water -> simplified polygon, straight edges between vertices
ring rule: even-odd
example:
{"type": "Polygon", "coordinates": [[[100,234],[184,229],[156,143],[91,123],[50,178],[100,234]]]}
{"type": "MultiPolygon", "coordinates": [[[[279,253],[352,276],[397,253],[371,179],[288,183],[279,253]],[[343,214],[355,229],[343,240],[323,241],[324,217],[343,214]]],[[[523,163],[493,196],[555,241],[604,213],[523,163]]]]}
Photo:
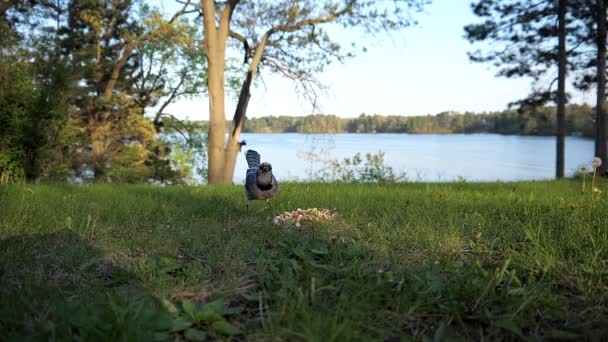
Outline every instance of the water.
{"type": "MultiPolygon", "coordinates": [[[[278,180],[305,180],[317,174],[324,166],[323,160],[351,157],[358,152],[385,153],[385,163],[393,168],[396,173],[405,172],[409,181],[452,181],[462,179],[469,181],[507,181],[552,179],[555,173],[555,137],[512,136],[493,134],[414,135],[410,134],[299,134],[295,133],[269,134],[245,133],[240,136],[247,144],[238,158],[235,173],[235,182],[243,182],[246,169],[244,153],[248,148],[255,149],[261,153],[263,161],[269,161],[273,166],[273,171],[278,180]],[[311,152],[319,158],[313,160],[309,157],[311,152]]],[[[593,140],[575,137],[566,137],[566,174],[571,176],[580,165],[588,165],[593,156],[594,147],[593,140]]]]}

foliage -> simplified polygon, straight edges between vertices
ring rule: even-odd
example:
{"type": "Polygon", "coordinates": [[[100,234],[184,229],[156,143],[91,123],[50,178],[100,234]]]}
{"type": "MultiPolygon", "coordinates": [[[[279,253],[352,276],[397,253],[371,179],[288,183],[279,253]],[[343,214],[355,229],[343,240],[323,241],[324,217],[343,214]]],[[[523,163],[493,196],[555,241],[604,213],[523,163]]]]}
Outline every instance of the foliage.
{"type": "MultiPolygon", "coordinates": [[[[308,340],[339,341],[425,339],[549,340],[554,339],[601,340],[607,333],[608,285],[605,266],[608,259],[608,247],[604,242],[608,227],[605,219],[608,191],[581,194],[581,181],[510,183],[282,184],[282,194],[272,204],[279,213],[297,208],[336,208],[337,220],[302,229],[276,227],[271,211],[245,210],[241,186],[194,187],[165,187],[100,184],[82,187],[25,184],[0,187],[0,270],[2,274],[0,301],[0,340],[75,340],[104,341],[198,340],[215,338],[253,340],[308,340]]],[[[596,179],[595,186],[604,190],[608,182],[596,179]]]]}
{"type": "MultiPolygon", "coordinates": [[[[466,37],[472,43],[492,42],[469,53],[470,60],[474,62],[491,63],[499,69],[498,76],[509,77],[530,77],[534,83],[533,94],[517,103],[524,105],[543,105],[549,101],[557,101],[557,93],[551,89],[554,84],[554,74],[558,59],[558,1],[548,0],[535,1],[519,0],[500,1],[496,0],[477,0],[471,4],[472,12],[483,21],[465,26],[466,37]]],[[[577,6],[576,1],[568,3],[566,23],[567,41],[568,48],[567,53],[569,61],[576,60],[581,53],[575,32],[581,31],[582,23],[573,17],[577,6]]]]}
{"type": "MultiPolygon", "coordinates": [[[[585,48],[587,53],[581,53],[579,58],[573,61],[573,67],[577,72],[573,75],[575,79],[574,85],[579,89],[583,91],[589,91],[597,85],[598,78],[597,67],[597,42],[602,40],[600,39],[597,24],[600,11],[598,7],[599,1],[573,0],[569,0],[572,4],[572,14],[575,19],[581,22],[579,29],[573,33],[578,44],[585,48]],[[595,54],[590,53],[588,49],[595,50],[595,54]]],[[[604,14],[604,20],[607,20],[605,13],[604,14]]]]}
{"type": "Polygon", "coordinates": [[[198,126],[186,121],[176,120],[170,117],[164,120],[166,129],[166,132],[161,139],[166,143],[170,151],[169,158],[172,169],[177,169],[188,170],[188,175],[181,180],[191,184],[196,183],[206,179],[207,173],[207,159],[206,142],[207,136],[205,132],[200,130],[198,126]]]}
{"type": "Polygon", "coordinates": [[[348,157],[341,161],[335,160],[330,161],[329,166],[333,181],[352,183],[353,182],[370,182],[374,183],[395,182],[405,180],[405,175],[396,176],[391,166],[386,165],[384,161],[384,152],[379,152],[378,154],[366,153],[364,160],[359,153],[348,159],[348,157]]]}
{"type": "Polygon", "coordinates": [[[379,5],[374,1],[364,0],[342,1],[328,0],[322,1],[307,0],[298,2],[288,1],[267,2],[263,1],[249,1],[237,5],[230,26],[239,35],[231,35],[235,43],[242,46],[246,63],[258,49],[264,49],[261,62],[263,68],[296,81],[305,91],[315,84],[314,75],[336,60],[342,62],[364,48],[362,40],[345,43],[334,33],[336,28],[353,29],[372,36],[382,32],[396,31],[416,23],[411,14],[420,10],[429,1],[423,0],[401,0],[379,5]],[[268,40],[265,46],[259,44],[265,36],[268,40]]]}
{"type": "Polygon", "coordinates": [[[53,49],[55,43],[51,35],[42,34],[39,40],[31,41],[34,50],[20,46],[19,40],[13,41],[3,36],[2,41],[8,45],[0,54],[0,110],[0,155],[3,161],[0,173],[6,173],[8,168],[28,179],[38,179],[65,167],[71,163],[73,158],[68,152],[70,145],[65,136],[73,127],[67,124],[70,111],[69,100],[72,93],[70,84],[73,80],[73,67],[53,49]]]}
{"type": "Polygon", "coordinates": [[[0,175],[6,180],[20,178],[25,174],[23,162],[25,152],[24,147],[25,132],[28,124],[26,118],[31,102],[35,95],[31,82],[31,73],[27,65],[19,63],[14,63],[9,59],[2,58],[0,61],[2,68],[2,78],[0,96],[0,175]],[[10,70],[7,66],[12,64],[10,70]]]}
{"type": "Polygon", "coordinates": [[[96,181],[129,182],[154,181],[180,183],[190,176],[190,167],[170,165],[172,156],[165,142],[158,140],[156,129],[144,115],[147,110],[162,103],[162,108],[178,98],[200,93],[205,79],[204,60],[196,26],[185,19],[177,20],[182,12],[167,20],[159,11],[137,1],[93,1],[83,0],[33,1],[10,1],[0,7],[0,41],[4,46],[0,54],[0,176],[6,181],[11,179],[44,180],[90,180],[92,175],[96,181]]]}
{"type": "MultiPolygon", "coordinates": [[[[546,106],[535,108],[527,108],[523,111],[515,110],[506,110],[498,112],[478,113],[467,112],[463,113],[453,112],[444,112],[437,115],[415,116],[390,116],[362,114],[355,118],[342,118],[332,115],[312,115],[304,117],[274,116],[251,118],[245,123],[244,132],[259,133],[288,133],[292,132],[305,133],[432,133],[438,134],[457,133],[489,133],[531,135],[553,135],[556,128],[556,118],[555,107],[546,106]]],[[[593,108],[588,105],[580,105],[572,104],[567,107],[566,124],[570,133],[592,138],[594,131],[593,108]]],[[[194,122],[199,126],[205,126],[206,122],[194,122]]]]}

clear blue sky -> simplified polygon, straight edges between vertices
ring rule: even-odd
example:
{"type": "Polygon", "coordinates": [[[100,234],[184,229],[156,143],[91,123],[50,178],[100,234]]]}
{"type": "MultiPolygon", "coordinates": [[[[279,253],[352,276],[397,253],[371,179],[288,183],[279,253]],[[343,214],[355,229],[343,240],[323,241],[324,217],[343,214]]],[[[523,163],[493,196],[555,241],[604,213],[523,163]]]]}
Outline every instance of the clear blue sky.
{"type": "MultiPolygon", "coordinates": [[[[380,43],[367,40],[368,51],[342,64],[334,63],[317,77],[329,88],[318,99],[320,108],[314,113],[333,114],[345,117],[357,116],[361,113],[391,115],[427,115],[449,110],[479,112],[505,109],[508,103],[520,99],[530,92],[530,81],[526,79],[507,79],[495,77],[496,69],[487,64],[474,64],[468,61],[467,52],[473,48],[463,37],[465,25],[476,21],[470,10],[470,0],[433,0],[433,4],[417,15],[419,25],[382,38],[380,43]]],[[[267,74],[262,74],[263,82],[253,90],[247,117],[257,117],[271,115],[307,115],[313,113],[312,107],[308,102],[298,96],[291,81],[267,74]]],[[[208,103],[205,97],[193,100],[183,100],[169,107],[166,111],[182,118],[199,119],[208,119],[208,103]]],[[[573,102],[593,102],[594,93],[574,94],[573,102]]],[[[173,0],[157,0],[166,11],[175,10],[173,0]]],[[[235,101],[227,98],[227,117],[231,118],[235,105],[235,101]]]]}

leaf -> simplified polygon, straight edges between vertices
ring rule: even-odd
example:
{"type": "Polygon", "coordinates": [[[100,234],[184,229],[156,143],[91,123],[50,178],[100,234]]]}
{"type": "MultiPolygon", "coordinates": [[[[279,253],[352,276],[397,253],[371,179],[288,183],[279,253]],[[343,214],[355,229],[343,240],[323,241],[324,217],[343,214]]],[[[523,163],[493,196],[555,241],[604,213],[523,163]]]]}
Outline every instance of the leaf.
{"type": "Polygon", "coordinates": [[[211,323],[212,322],[219,321],[224,319],[221,315],[209,308],[206,307],[202,310],[197,312],[196,315],[196,319],[201,322],[211,323]]]}
{"type": "Polygon", "coordinates": [[[88,269],[90,267],[98,263],[98,261],[102,260],[102,258],[96,257],[94,257],[81,265],[79,268],[80,271],[84,271],[88,269]]]}
{"type": "Polygon", "coordinates": [[[169,273],[173,272],[182,268],[182,266],[180,265],[174,264],[176,265],[171,265],[165,266],[159,269],[159,272],[168,273],[169,273]]]}
{"type": "Polygon", "coordinates": [[[225,315],[231,315],[238,314],[243,311],[241,307],[225,307],[221,313],[220,311],[220,314],[225,315]]]}
{"type": "Polygon", "coordinates": [[[523,288],[517,288],[513,289],[510,289],[508,292],[509,295],[518,296],[520,296],[524,294],[525,293],[525,289],[523,288]]]}
{"type": "Polygon", "coordinates": [[[162,301],[162,305],[165,310],[170,314],[172,315],[176,315],[178,312],[178,310],[176,306],[170,301],[166,299],[163,299],[162,301]]]}
{"type": "Polygon", "coordinates": [[[182,331],[192,326],[192,322],[184,317],[182,316],[177,316],[173,321],[172,325],[171,332],[177,332],[182,331]]]}
{"type": "Polygon", "coordinates": [[[547,335],[546,337],[550,339],[571,340],[580,338],[579,337],[579,335],[575,333],[567,331],[555,329],[551,329],[547,335]]]}
{"type": "Polygon", "coordinates": [[[207,336],[206,332],[197,329],[191,328],[190,328],[185,331],[184,336],[187,340],[192,341],[202,341],[206,340],[207,336]]]}
{"type": "Polygon", "coordinates": [[[437,330],[436,331],[434,336],[433,339],[434,342],[444,341],[446,338],[446,324],[443,322],[441,322],[437,330]]]}
{"type": "Polygon", "coordinates": [[[248,301],[257,302],[259,302],[260,298],[260,294],[258,293],[248,294],[244,293],[246,294],[242,294],[241,296],[248,301]]]}
{"type": "Polygon", "coordinates": [[[510,320],[500,320],[496,322],[495,323],[496,326],[502,328],[511,332],[519,336],[520,337],[524,338],[524,337],[519,326],[514,322],[510,320]]]}
{"type": "Polygon", "coordinates": [[[314,267],[318,269],[321,269],[330,272],[334,272],[335,270],[335,268],[331,266],[323,264],[321,264],[314,262],[309,263],[314,267]]]}
{"type": "Polygon", "coordinates": [[[170,335],[168,333],[164,332],[156,332],[154,335],[153,340],[156,341],[165,341],[169,340],[170,335]]]}
{"type": "Polygon", "coordinates": [[[310,249],[310,250],[313,254],[320,255],[326,255],[330,253],[326,250],[316,249],[310,249]]]}
{"type": "MultiPolygon", "coordinates": [[[[155,316],[153,325],[157,331],[162,332],[168,331],[172,329],[173,323],[173,318],[170,317],[166,315],[161,314],[155,316]]],[[[148,315],[148,317],[152,316],[154,315],[148,315]]]]}
{"type": "Polygon", "coordinates": [[[237,307],[232,308],[226,307],[224,302],[222,299],[218,299],[218,300],[205,304],[204,309],[212,311],[218,314],[223,316],[226,315],[237,314],[241,312],[242,310],[241,308],[237,307]]]}
{"type": "Polygon", "coordinates": [[[302,271],[302,267],[300,266],[296,260],[290,258],[288,261],[290,264],[293,270],[297,273],[302,271]]]}
{"type": "Polygon", "coordinates": [[[187,300],[182,301],[182,305],[184,312],[194,319],[196,319],[196,309],[195,305],[191,302],[187,300]]]}
{"type": "Polygon", "coordinates": [[[227,335],[229,336],[238,334],[240,332],[239,328],[224,320],[220,321],[218,321],[214,322],[211,326],[211,331],[223,335],[227,335]]]}
{"type": "Polygon", "coordinates": [[[225,307],[224,301],[222,299],[218,299],[218,300],[213,301],[205,304],[204,307],[206,309],[211,310],[218,313],[224,309],[225,307]]]}

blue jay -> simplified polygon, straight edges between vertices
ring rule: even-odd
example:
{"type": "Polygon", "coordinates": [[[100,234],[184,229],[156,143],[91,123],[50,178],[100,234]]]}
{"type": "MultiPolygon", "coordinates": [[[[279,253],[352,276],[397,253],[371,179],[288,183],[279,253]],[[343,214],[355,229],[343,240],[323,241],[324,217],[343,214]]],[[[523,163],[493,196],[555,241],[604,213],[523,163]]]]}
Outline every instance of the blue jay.
{"type": "Polygon", "coordinates": [[[248,165],[248,169],[246,173],[245,188],[245,193],[247,201],[247,209],[249,206],[249,200],[266,200],[267,205],[271,206],[268,200],[278,193],[279,187],[276,179],[272,173],[272,165],[266,162],[260,163],[260,154],[253,150],[247,150],[246,155],[245,155],[248,165]]]}

